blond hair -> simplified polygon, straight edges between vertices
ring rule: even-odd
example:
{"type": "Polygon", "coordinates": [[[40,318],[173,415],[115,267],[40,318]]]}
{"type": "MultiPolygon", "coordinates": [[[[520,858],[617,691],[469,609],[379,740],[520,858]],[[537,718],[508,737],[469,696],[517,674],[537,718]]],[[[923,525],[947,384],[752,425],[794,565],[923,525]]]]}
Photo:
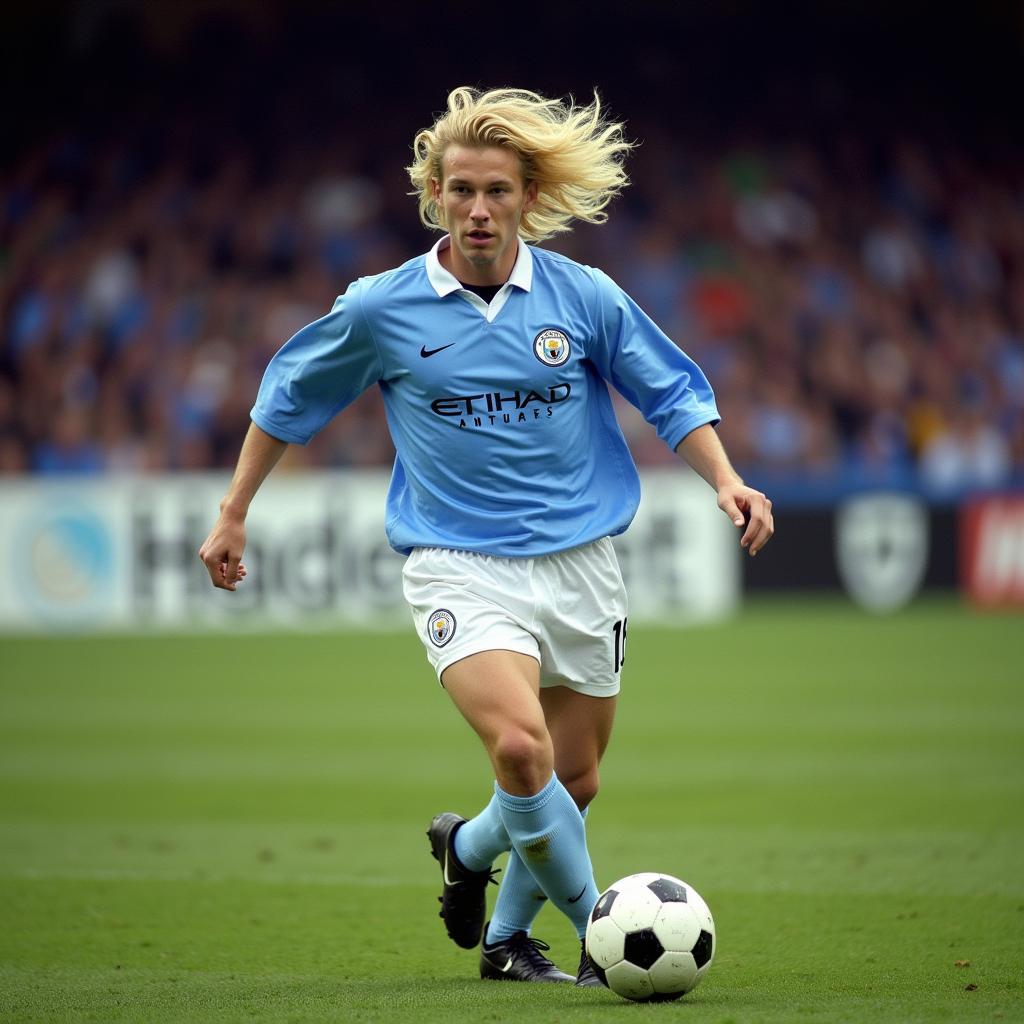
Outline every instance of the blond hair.
{"type": "Polygon", "coordinates": [[[634,144],[623,137],[623,124],[604,120],[596,90],[592,104],[578,107],[570,97],[567,101],[547,99],[529,90],[506,88],[483,91],[461,86],[449,93],[446,111],[431,128],[420,131],[413,141],[414,161],[407,169],[418,197],[420,218],[427,228],[445,229],[444,218],[432,195],[431,180],[442,181],[442,157],[452,144],[473,147],[498,146],[509,148],[519,156],[526,183],[535,182],[538,189],[537,201],[520,221],[519,232],[526,241],[538,241],[571,229],[573,219],[598,224],[608,220],[604,208],[629,182],[621,163],[634,144]]]}

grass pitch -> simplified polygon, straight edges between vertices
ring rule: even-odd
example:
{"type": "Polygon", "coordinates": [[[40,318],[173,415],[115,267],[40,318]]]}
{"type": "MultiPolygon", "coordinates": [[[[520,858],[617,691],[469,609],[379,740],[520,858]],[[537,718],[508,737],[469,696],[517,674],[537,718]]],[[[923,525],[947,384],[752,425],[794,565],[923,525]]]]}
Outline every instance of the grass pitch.
{"type": "MultiPolygon", "coordinates": [[[[951,603],[923,604],[891,618],[870,618],[840,603],[759,602],[729,625],[673,631],[632,629],[620,716],[588,827],[599,886],[639,869],[675,873],[698,887],[716,915],[717,959],[701,986],[678,1003],[638,1007],[603,991],[479,982],[475,956],[451,945],[436,914],[439,877],[423,832],[436,810],[476,811],[488,797],[489,773],[479,746],[438,687],[412,634],[0,639],[0,1021],[617,1021],[642,1017],[710,1022],[1021,1020],[1024,1013],[1024,619],[1008,615],[974,615],[951,603]]],[[[546,907],[536,927],[562,968],[575,971],[578,946],[564,917],[546,907]]]]}

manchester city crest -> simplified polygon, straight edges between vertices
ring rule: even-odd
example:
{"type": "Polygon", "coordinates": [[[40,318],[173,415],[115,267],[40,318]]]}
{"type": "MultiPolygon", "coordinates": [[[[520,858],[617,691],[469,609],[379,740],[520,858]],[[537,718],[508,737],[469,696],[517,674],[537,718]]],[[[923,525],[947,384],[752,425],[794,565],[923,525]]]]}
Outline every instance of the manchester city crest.
{"type": "Polygon", "coordinates": [[[456,621],[454,616],[449,610],[441,608],[435,611],[429,617],[427,630],[431,643],[438,647],[442,647],[447,644],[454,634],[456,627],[456,621]]]}
{"type": "Polygon", "coordinates": [[[553,328],[549,328],[538,333],[533,342],[534,353],[541,362],[549,366],[557,367],[562,365],[568,360],[570,353],[570,342],[568,337],[563,331],[553,328]]]}

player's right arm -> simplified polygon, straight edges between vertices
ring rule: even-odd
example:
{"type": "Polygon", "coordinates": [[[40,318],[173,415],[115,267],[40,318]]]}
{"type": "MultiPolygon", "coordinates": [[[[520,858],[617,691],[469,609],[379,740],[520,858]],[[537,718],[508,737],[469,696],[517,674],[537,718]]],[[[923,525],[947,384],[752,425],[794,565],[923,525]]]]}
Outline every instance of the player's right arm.
{"type": "Polygon", "coordinates": [[[241,560],[246,541],[245,522],[250,503],[263,482],[280,459],[288,445],[252,423],[245,438],[232,481],[220,505],[220,515],[209,535],[199,550],[199,556],[205,565],[215,587],[234,591],[247,572],[241,560]]]}
{"type": "Polygon", "coordinates": [[[245,546],[245,518],[255,493],[291,443],[305,444],[336,414],[382,376],[381,360],[360,307],[358,282],[337,299],[330,313],[297,332],[275,355],[266,369],[251,415],[253,421],[246,436],[231,485],[221,504],[221,515],[199,552],[215,587],[234,591],[246,572],[240,560],[245,546]]]}

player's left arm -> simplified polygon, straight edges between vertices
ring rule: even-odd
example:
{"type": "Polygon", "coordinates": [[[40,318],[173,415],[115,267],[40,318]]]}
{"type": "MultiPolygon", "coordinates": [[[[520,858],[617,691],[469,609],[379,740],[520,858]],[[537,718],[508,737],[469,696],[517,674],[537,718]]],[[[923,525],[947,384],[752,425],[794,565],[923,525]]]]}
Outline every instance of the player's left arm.
{"type": "Polygon", "coordinates": [[[595,322],[593,338],[587,354],[599,373],[633,404],[655,428],[659,436],[692,466],[717,492],[719,506],[741,530],[741,545],[756,556],[775,532],[770,502],[763,493],[747,486],[732,466],[713,426],[720,419],[711,386],[700,367],[672,342],[629,296],[599,270],[593,270],[595,322]]]}
{"type": "Polygon", "coordinates": [[[718,504],[738,528],[745,528],[739,544],[748,549],[750,555],[754,556],[769,542],[775,530],[771,502],[764,493],[746,485],[732,466],[717,433],[710,424],[705,424],[688,433],[674,450],[717,492],[718,504]]]}

